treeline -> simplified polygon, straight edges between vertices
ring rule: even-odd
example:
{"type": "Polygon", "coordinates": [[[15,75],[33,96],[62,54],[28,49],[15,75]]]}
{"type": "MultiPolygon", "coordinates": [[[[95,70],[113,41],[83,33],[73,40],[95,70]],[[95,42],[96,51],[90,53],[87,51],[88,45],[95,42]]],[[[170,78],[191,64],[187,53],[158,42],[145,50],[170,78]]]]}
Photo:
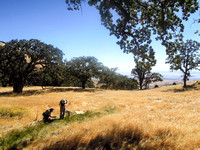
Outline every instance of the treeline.
{"type": "Polygon", "coordinates": [[[81,56],[83,57],[75,57],[68,61],[65,60],[62,64],[57,65],[53,65],[49,67],[42,71],[34,71],[34,72],[30,74],[28,81],[29,86],[30,85],[49,86],[59,86],[78,87],[82,87],[83,89],[88,88],[96,88],[113,89],[117,89],[128,90],[137,89],[137,81],[135,80],[122,75],[116,72],[118,68],[111,68],[111,69],[105,66],[94,57],[90,56],[84,57],[86,56],[81,56]]]}
{"type": "Polygon", "coordinates": [[[92,88],[96,87],[108,89],[117,89],[130,90],[138,88],[137,81],[133,79],[131,79],[116,72],[118,68],[109,68],[105,66],[94,57],[90,56],[75,57],[68,61],[66,60],[63,61],[63,57],[64,53],[59,49],[52,45],[46,44],[36,39],[26,40],[12,40],[9,42],[1,42],[0,47],[0,84],[4,87],[9,86],[13,86],[13,92],[18,93],[22,93],[24,85],[35,86],[66,86],[81,87],[84,89],[87,87],[92,88]]]}

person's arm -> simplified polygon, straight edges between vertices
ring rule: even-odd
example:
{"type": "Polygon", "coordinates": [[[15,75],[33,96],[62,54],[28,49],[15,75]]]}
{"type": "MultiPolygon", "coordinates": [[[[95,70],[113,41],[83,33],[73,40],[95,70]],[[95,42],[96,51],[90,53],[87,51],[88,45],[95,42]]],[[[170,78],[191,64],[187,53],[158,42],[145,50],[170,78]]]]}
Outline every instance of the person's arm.
{"type": "Polygon", "coordinates": [[[56,118],[56,116],[52,116],[51,113],[49,117],[54,118],[56,118]]]}

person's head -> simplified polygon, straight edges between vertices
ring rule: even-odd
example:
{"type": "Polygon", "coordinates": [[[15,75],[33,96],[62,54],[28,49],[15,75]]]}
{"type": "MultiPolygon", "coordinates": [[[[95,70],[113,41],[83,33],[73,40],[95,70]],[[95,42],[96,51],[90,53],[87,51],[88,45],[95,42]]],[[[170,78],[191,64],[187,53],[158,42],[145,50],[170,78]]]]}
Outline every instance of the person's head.
{"type": "Polygon", "coordinates": [[[50,112],[53,112],[54,110],[54,108],[50,108],[50,112]]]}
{"type": "Polygon", "coordinates": [[[66,104],[67,104],[67,100],[66,99],[62,99],[61,101],[66,104]]]}

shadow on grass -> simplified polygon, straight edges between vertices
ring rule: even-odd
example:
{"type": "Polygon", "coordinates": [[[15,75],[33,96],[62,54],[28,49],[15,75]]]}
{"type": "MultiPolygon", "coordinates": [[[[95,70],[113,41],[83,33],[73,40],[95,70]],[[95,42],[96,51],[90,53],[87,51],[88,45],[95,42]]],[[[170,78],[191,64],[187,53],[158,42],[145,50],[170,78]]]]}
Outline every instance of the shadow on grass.
{"type": "Polygon", "coordinates": [[[143,138],[143,134],[140,130],[136,129],[134,129],[129,126],[123,129],[121,129],[118,127],[113,128],[107,132],[103,134],[98,134],[90,139],[89,141],[84,142],[83,138],[84,138],[85,135],[88,136],[87,133],[82,132],[77,135],[75,135],[69,139],[61,140],[44,148],[44,150],[52,150],[59,149],[74,150],[78,149],[89,150],[111,150],[128,149],[129,146],[129,149],[133,148],[139,145],[139,143],[143,138]]]}
{"type": "Polygon", "coordinates": [[[10,91],[8,92],[0,92],[0,96],[8,96],[12,97],[21,96],[25,96],[38,95],[47,93],[58,92],[65,92],[69,91],[80,92],[94,92],[97,90],[95,89],[91,89],[93,88],[89,89],[75,88],[47,88],[49,89],[35,90],[25,90],[21,93],[14,93],[10,91]]]}
{"type": "Polygon", "coordinates": [[[186,87],[182,87],[181,89],[171,89],[165,90],[162,92],[175,92],[173,93],[184,92],[189,91],[200,90],[200,84],[197,82],[191,85],[187,85],[186,87]]]}
{"type": "Polygon", "coordinates": [[[15,93],[8,91],[10,92],[0,92],[0,96],[8,96],[13,97],[20,96],[24,96],[37,95],[45,93],[45,91],[39,90],[25,90],[27,91],[23,91],[23,93],[15,93]]]}
{"type": "Polygon", "coordinates": [[[175,144],[176,138],[177,140],[177,135],[173,133],[169,130],[159,130],[152,136],[144,135],[143,131],[140,129],[136,127],[136,128],[130,126],[126,126],[123,128],[119,127],[121,126],[116,126],[107,131],[102,134],[100,133],[93,137],[87,141],[84,140],[84,136],[90,136],[83,132],[78,135],[74,135],[74,136],[67,139],[60,140],[52,144],[46,146],[43,150],[53,150],[57,149],[58,150],[62,149],[71,150],[81,149],[86,150],[121,150],[129,150],[133,149],[142,150],[146,150],[167,149],[175,149],[176,145],[175,144]],[[170,142],[169,140],[169,136],[171,140],[170,142]]]}
{"type": "Polygon", "coordinates": [[[47,91],[52,92],[64,92],[68,91],[81,92],[95,92],[95,89],[91,88],[92,89],[87,88],[89,89],[75,88],[53,88],[55,89],[50,89],[47,91]]]}

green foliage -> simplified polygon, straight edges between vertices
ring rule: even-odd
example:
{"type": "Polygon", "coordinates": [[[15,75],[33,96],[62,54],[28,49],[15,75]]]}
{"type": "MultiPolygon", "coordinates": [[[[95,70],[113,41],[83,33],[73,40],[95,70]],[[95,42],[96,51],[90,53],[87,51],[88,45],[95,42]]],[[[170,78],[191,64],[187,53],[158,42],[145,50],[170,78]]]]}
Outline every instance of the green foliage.
{"type": "MultiPolygon", "coordinates": [[[[149,44],[151,43],[151,34],[157,34],[156,40],[162,40],[164,43],[174,37],[171,35],[176,35],[184,31],[183,20],[187,21],[190,15],[198,10],[199,6],[197,0],[147,0],[143,1],[139,0],[133,1],[128,0],[124,1],[114,0],[89,0],[88,3],[89,5],[94,6],[98,9],[101,17],[102,24],[109,30],[111,35],[115,35],[119,39],[118,43],[124,52],[130,52],[134,53],[138,51],[140,45],[149,44]],[[179,15],[178,12],[182,12],[182,16],[179,15]]],[[[80,9],[82,0],[65,0],[71,10],[76,9],[74,10],[80,9]]]]}
{"type": "Polygon", "coordinates": [[[103,115],[99,112],[94,113],[96,112],[94,112],[88,111],[83,114],[74,115],[67,117],[64,118],[64,121],[67,123],[77,122],[81,122],[91,119],[89,118],[97,117],[101,115],[103,115]]]}
{"type": "Polygon", "coordinates": [[[137,89],[137,83],[136,81],[125,76],[121,75],[117,73],[116,74],[117,68],[111,68],[111,69],[107,67],[104,66],[103,70],[100,76],[100,81],[97,83],[102,85],[101,88],[110,89],[115,89],[126,90],[130,90],[137,89]]]}
{"type": "Polygon", "coordinates": [[[64,77],[65,71],[65,69],[63,65],[51,65],[50,67],[43,71],[42,81],[42,85],[44,86],[49,85],[55,86],[59,86],[63,83],[65,76],[64,77]],[[46,83],[44,82],[46,78],[43,76],[47,76],[49,77],[49,81],[46,81],[46,83]]]}
{"type": "Polygon", "coordinates": [[[42,66],[42,70],[43,69],[47,68],[50,64],[58,64],[62,62],[62,58],[63,54],[62,51],[57,48],[55,48],[51,45],[48,45],[35,39],[30,39],[32,40],[10,40],[12,41],[6,43],[5,46],[0,48],[0,72],[1,76],[0,80],[5,82],[5,79],[7,79],[10,81],[8,82],[13,84],[13,92],[20,93],[21,93],[24,86],[26,82],[28,77],[32,72],[37,70],[37,66],[42,66]]]}
{"type": "Polygon", "coordinates": [[[19,117],[23,116],[28,115],[29,111],[26,109],[21,107],[13,106],[11,107],[0,107],[0,118],[2,117],[6,118],[5,117],[7,118],[8,117],[19,117]]]}
{"type": "Polygon", "coordinates": [[[47,125],[43,123],[39,123],[39,124],[32,126],[28,126],[21,129],[19,129],[13,130],[8,133],[2,137],[0,139],[0,148],[5,149],[19,149],[23,147],[25,147],[34,140],[35,140],[38,134],[41,130],[47,126],[47,125]]]}
{"type": "Polygon", "coordinates": [[[155,53],[152,47],[147,44],[146,43],[144,47],[143,45],[139,46],[142,47],[139,49],[134,57],[134,60],[136,65],[134,69],[132,69],[132,72],[131,72],[135,79],[137,79],[139,82],[139,86],[141,90],[143,88],[143,86],[145,79],[147,79],[148,76],[151,72],[153,65],[154,67],[156,63],[155,54],[155,53]]]}
{"type": "Polygon", "coordinates": [[[163,81],[162,77],[163,79],[163,76],[161,74],[157,73],[151,73],[147,74],[144,81],[144,85],[147,90],[149,88],[149,84],[153,82],[163,81]]]}
{"type": "Polygon", "coordinates": [[[7,60],[5,55],[3,55],[4,50],[4,46],[0,46],[0,80],[3,87],[6,87],[9,83],[9,74],[11,73],[11,69],[10,69],[8,60],[7,60]]]}
{"type": "Polygon", "coordinates": [[[74,10],[72,9],[77,10],[78,10],[81,4],[81,1],[83,0],[66,0],[66,2],[68,5],[68,10],[74,10]]]}
{"type": "Polygon", "coordinates": [[[88,81],[93,77],[98,77],[100,72],[102,71],[102,63],[98,62],[98,60],[94,57],[90,56],[86,57],[82,56],[83,57],[74,58],[67,62],[66,63],[67,70],[68,70],[70,75],[75,77],[79,79],[82,84],[82,88],[85,89],[85,86],[87,82],[88,81]]]}
{"type": "Polygon", "coordinates": [[[133,79],[131,79],[125,76],[121,75],[117,75],[117,79],[114,84],[113,87],[113,89],[124,90],[129,90],[138,89],[137,81],[133,79]]]}
{"type": "Polygon", "coordinates": [[[63,64],[53,64],[51,65],[47,68],[44,70],[33,72],[29,75],[27,80],[28,80],[29,85],[47,86],[62,86],[60,85],[64,82],[65,76],[65,68],[63,64]]]}
{"type": "Polygon", "coordinates": [[[107,67],[104,67],[102,73],[100,75],[100,81],[97,83],[102,84],[104,85],[102,87],[106,89],[110,88],[111,89],[112,89],[117,77],[117,72],[116,74],[117,68],[111,68],[111,69],[107,67]]]}
{"type": "MultiPolygon", "coordinates": [[[[73,76],[65,76],[62,86],[73,87],[82,87],[82,84],[79,79],[73,76]]],[[[89,78],[85,85],[86,88],[94,88],[95,86],[94,87],[94,82],[90,79],[89,78]]]]}
{"type": "Polygon", "coordinates": [[[180,70],[183,74],[184,87],[186,87],[186,82],[191,75],[190,72],[191,70],[196,69],[200,66],[200,53],[199,55],[200,49],[200,43],[196,42],[198,41],[188,40],[185,42],[180,39],[180,42],[179,40],[175,40],[175,42],[168,42],[168,45],[166,45],[166,49],[168,57],[166,62],[170,64],[170,69],[173,70],[180,70]]]}
{"type": "Polygon", "coordinates": [[[81,87],[82,85],[79,79],[73,76],[67,75],[64,80],[63,86],[64,84],[64,86],[73,87],[81,87]]]}
{"type": "Polygon", "coordinates": [[[48,132],[51,133],[57,129],[58,129],[59,126],[59,129],[67,124],[75,122],[81,122],[86,121],[95,117],[99,117],[103,115],[109,114],[114,112],[114,108],[105,108],[107,109],[100,111],[102,112],[94,112],[88,111],[83,114],[75,114],[71,116],[67,117],[66,117],[62,120],[56,120],[52,123],[46,124],[42,122],[37,122],[36,124],[30,125],[20,129],[16,129],[11,131],[4,135],[0,139],[0,148],[5,149],[21,149],[31,143],[40,138],[44,138],[44,136],[46,136],[48,132]]]}

